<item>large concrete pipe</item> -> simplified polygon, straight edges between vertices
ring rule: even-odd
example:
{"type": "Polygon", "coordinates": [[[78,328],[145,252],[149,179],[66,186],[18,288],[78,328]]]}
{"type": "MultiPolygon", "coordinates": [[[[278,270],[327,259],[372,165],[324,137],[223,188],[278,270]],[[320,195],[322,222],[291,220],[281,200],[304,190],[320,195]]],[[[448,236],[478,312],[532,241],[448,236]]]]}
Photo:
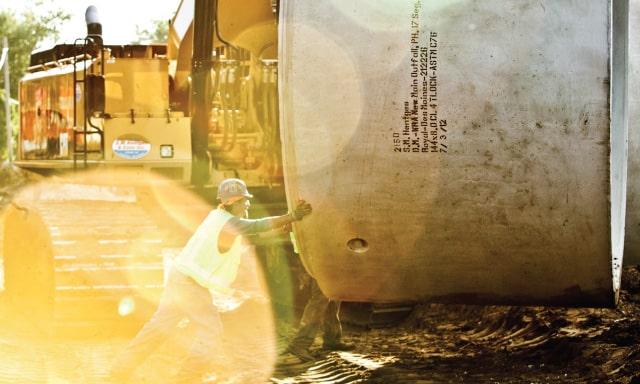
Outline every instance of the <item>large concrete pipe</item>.
{"type": "Polygon", "coordinates": [[[630,6],[629,30],[635,32],[629,34],[629,120],[629,151],[627,207],[624,262],[629,265],[640,264],[640,37],[637,33],[640,29],[640,0],[630,0],[630,6]]]}
{"type": "Polygon", "coordinates": [[[328,296],[341,300],[385,302],[420,300],[447,302],[611,306],[616,302],[623,247],[626,156],[623,100],[610,96],[610,83],[617,87],[616,71],[624,72],[624,41],[625,1],[558,2],[553,0],[459,1],[402,1],[332,0],[319,2],[283,2],[281,11],[280,64],[281,127],[289,202],[302,198],[312,202],[314,214],[296,225],[295,232],[304,263],[328,296]],[[608,38],[613,30],[613,47],[608,38]]]}

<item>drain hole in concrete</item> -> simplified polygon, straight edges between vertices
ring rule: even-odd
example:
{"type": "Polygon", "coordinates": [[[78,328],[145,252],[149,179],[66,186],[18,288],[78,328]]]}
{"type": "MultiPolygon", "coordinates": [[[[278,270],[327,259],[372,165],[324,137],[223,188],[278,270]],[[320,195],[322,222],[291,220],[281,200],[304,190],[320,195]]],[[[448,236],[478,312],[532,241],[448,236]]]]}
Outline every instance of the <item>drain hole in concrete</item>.
{"type": "Polygon", "coordinates": [[[354,239],[350,239],[347,243],[347,247],[352,251],[356,253],[365,253],[368,249],[368,243],[366,240],[359,238],[352,238],[354,239]]]}

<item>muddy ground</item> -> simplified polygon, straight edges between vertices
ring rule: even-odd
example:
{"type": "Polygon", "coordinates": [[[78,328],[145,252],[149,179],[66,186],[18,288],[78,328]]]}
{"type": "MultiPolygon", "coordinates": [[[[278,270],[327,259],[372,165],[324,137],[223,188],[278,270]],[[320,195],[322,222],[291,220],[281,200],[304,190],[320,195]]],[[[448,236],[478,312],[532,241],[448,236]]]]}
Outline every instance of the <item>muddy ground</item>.
{"type": "Polygon", "coordinates": [[[359,378],[369,383],[598,383],[640,383],[640,266],[625,267],[619,306],[614,309],[524,307],[423,304],[416,307],[406,320],[396,326],[378,329],[368,329],[348,327],[344,337],[357,345],[355,353],[369,362],[345,367],[344,360],[350,360],[350,356],[343,354],[323,354],[317,349],[322,364],[317,364],[314,374],[286,372],[295,380],[286,382],[320,382],[367,366],[372,368],[365,372],[361,371],[359,378]]]}
{"type": "Polygon", "coordinates": [[[396,362],[372,373],[368,381],[383,383],[389,375],[396,376],[399,382],[410,382],[422,380],[426,382],[445,383],[640,383],[640,269],[636,266],[625,268],[620,303],[616,309],[475,306],[426,304],[419,306],[401,326],[356,334],[350,338],[359,344],[363,353],[382,353],[398,357],[396,362]]]}
{"type": "MultiPolygon", "coordinates": [[[[323,353],[315,346],[317,360],[305,364],[282,359],[268,380],[277,383],[345,383],[354,382],[389,383],[640,383],[640,266],[630,266],[624,269],[619,306],[613,309],[520,307],[426,304],[418,305],[405,320],[395,326],[375,329],[345,325],[345,340],[355,343],[356,349],[349,353],[323,353]]],[[[106,375],[111,362],[132,335],[129,331],[109,338],[101,337],[34,338],[25,324],[9,324],[4,315],[0,319],[0,383],[108,383],[106,375]]],[[[4,167],[0,169],[0,206],[6,205],[20,186],[39,179],[39,177],[4,167]]],[[[216,379],[228,383],[253,383],[265,373],[245,370],[216,379]]],[[[138,382],[168,382],[160,373],[148,372],[137,376],[138,382]]],[[[161,364],[172,365],[172,360],[166,355],[160,357],[161,364]]],[[[245,360],[257,357],[246,353],[238,358],[245,360]]],[[[2,304],[0,293],[0,311],[6,311],[2,304]]]]}

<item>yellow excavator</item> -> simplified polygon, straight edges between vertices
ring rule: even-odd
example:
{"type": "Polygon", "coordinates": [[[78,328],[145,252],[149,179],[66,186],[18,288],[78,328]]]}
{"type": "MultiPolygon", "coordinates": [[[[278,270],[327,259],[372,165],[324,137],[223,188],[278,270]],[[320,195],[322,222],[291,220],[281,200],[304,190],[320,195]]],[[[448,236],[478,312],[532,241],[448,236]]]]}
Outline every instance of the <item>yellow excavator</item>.
{"type": "MultiPolygon", "coordinates": [[[[278,120],[277,83],[277,3],[266,1],[182,1],[170,23],[167,45],[109,45],[103,42],[97,8],[91,6],[86,11],[87,37],[32,54],[29,70],[20,83],[21,123],[16,165],[54,176],[20,194],[5,212],[5,289],[16,307],[54,317],[72,327],[80,322],[147,317],[157,302],[170,261],[211,206],[187,191],[195,191],[213,203],[216,184],[227,176],[243,178],[256,197],[252,211],[262,215],[287,209],[284,193],[278,120]]],[[[290,264],[297,266],[288,236],[257,247],[281,280],[292,281],[290,264]]],[[[292,291],[280,289],[287,298],[292,298],[292,291]]]]}
{"type": "Polygon", "coordinates": [[[210,184],[230,175],[242,177],[252,186],[282,185],[282,176],[279,152],[277,90],[277,25],[275,5],[264,1],[236,3],[227,1],[200,3],[183,1],[171,22],[167,45],[138,45],[116,46],[103,44],[96,8],[87,9],[87,36],[70,44],[64,44],[33,54],[28,74],[21,81],[21,135],[17,165],[22,167],[52,169],[124,166],[146,169],[185,183],[210,184]],[[204,18],[194,21],[194,13],[204,18]],[[199,36],[194,46],[194,34],[199,36]]]}

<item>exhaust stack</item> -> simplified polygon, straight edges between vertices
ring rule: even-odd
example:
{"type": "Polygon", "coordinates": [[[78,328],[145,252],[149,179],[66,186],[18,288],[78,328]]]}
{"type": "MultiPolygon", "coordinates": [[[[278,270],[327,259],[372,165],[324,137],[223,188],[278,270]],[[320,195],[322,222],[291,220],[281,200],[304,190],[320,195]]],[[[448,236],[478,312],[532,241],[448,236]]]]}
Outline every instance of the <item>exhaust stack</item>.
{"type": "Polygon", "coordinates": [[[102,26],[100,22],[97,8],[93,4],[86,9],[85,14],[85,19],[87,26],[87,37],[91,38],[97,45],[102,45],[102,26]]]}

